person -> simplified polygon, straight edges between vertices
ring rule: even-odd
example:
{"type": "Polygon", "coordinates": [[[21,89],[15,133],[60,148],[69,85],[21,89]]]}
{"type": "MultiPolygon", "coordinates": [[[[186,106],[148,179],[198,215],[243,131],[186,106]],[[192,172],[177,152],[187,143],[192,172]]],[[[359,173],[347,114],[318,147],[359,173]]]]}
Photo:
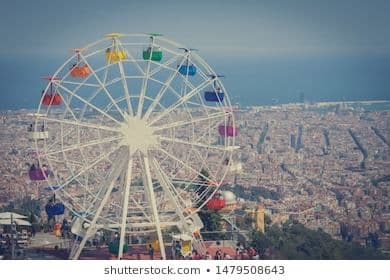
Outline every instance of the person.
{"type": "Polygon", "coordinates": [[[33,124],[30,124],[28,131],[31,132],[33,131],[33,124]]]}
{"type": "Polygon", "coordinates": [[[219,248],[218,248],[215,254],[214,259],[217,260],[221,260],[222,258],[222,254],[219,248]]]}
{"type": "Polygon", "coordinates": [[[102,235],[101,231],[98,230],[95,234],[94,238],[95,240],[95,245],[98,249],[100,247],[101,239],[102,239],[102,235]]]}
{"type": "Polygon", "coordinates": [[[171,259],[176,259],[175,250],[175,242],[173,239],[171,247],[171,259]]]}
{"type": "Polygon", "coordinates": [[[62,223],[61,230],[61,234],[63,238],[66,238],[69,234],[69,229],[68,220],[67,222],[66,218],[64,218],[62,223]]]}
{"type": "Polygon", "coordinates": [[[226,260],[231,260],[231,256],[229,254],[225,253],[224,254],[223,259],[226,260]]]}
{"type": "Polygon", "coordinates": [[[154,250],[151,244],[149,244],[149,249],[148,250],[151,261],[152,260],[154,259],[154,250]]]}
{"type": "Polygon", "coordinates": [[[176,241],[175,248],[175,257],[176,259],[180,259],[182,257],[181,250],[181,245],[179,241],[176,241]]]}
{"type": "Polygon", "coordinates": [[[5,238],[6,241],[6,245],[9,247],[11,244],[11,239],[9,234],[7,234],[5,238]]]}
{"type": "Polygon", "coordinates": [[[207,250],[206,252],[205,259],[207,260],[211,260],[212,259],[210,254],[207,250]]]}
{"type": "Polygon", "coordinates": [[[201,255],[196,251],[198,250],[193,250],[193,255],[192,259],[196,260],[200,260],[201,259],[201,255]]]}

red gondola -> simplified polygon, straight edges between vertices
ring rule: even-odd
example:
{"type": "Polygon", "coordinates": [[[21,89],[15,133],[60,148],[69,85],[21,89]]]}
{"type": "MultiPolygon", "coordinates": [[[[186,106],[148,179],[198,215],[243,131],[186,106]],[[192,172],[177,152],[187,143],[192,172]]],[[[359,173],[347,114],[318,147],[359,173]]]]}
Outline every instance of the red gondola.
{"type": "Polygon", "coordinates": [[[50,105],[60,105],[62,100],[60,95],[57,93],[46,93],[43,98],[42,100],[42,104],[45,105],[49,106],[50,105]]]}
{"type": "Polygon", "coordinates": [[[72,77],[85,78],[91,73],[91,71],[87,64],[81,64],[80,61],[81,61],[80,54],[80,49],[76,49],[74,50],[77,54],[77,60],[70,68],[70,73],[72,77]]]}
{"type": "Polygon", "coordinates": [[[209,209],[217,211],[223,209],[225,206],[225,200],[223,198],[220,194],[217,194],[206,203],[206,207],[209,209]]]}
{"type": "Polygon", "coordinates": [[[46,77],[43,77],[43,79],[50,81],[50,87],[49,91],[45,93],[46,92],[42,91],[43,96],[42,100],[42,104],[47,106],[52,105],[60,105],[62,101],[62,99],[59,93],[53,90],[53,85],[52,81],[55,80],[59,80],[59,78],[50,76],[46,77]]]}

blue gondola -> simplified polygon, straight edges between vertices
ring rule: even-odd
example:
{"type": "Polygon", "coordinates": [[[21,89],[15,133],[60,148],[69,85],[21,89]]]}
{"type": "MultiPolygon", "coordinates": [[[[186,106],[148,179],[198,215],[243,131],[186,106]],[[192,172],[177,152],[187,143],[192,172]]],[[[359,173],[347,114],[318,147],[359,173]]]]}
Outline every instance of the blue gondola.
{"type": "Polygon", "coordinates": [[[194,76],[196,74],[196,70],[197,70],[195,66],[193,65],[181,65],[179,68],[178,72],[183,75],[185,76],[189,75],[187,76],[194,76]]]}
{"type": "Polygon", "coordinates": [[[206,91],[204,94],[205,100],[209,102],[222,102],[224,98],[224,92],[210,91],[206,91]]]}
{"type": "Polygon", "coordinates": [[[60,203],[49,203],[47,204],[46,204],[45,208],[46,214],[47,212],[48,217],[52,217],[58,215],[63,215],[65,211],[65,207],[64,204],[60,203]]]}
{"type": "Polygon", "coordinates": [[[59,186],[48,186],[44,188],[44,192],[45,191],[49,192],[57,190],[61,187],[59,186]]]}

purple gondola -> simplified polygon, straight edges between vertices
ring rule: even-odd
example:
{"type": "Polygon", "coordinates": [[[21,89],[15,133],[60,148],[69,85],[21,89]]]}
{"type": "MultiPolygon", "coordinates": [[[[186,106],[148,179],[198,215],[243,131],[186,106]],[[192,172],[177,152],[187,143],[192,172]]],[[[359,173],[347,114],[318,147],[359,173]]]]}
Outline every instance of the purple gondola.
{"type": "Polygon", "coordinates": [[[235,126],[229,125],[219,125],[218,130],[219,134],[224,137],[230,137],[237,136],[239,128],[235,126]]]}
{"type": "Polygon", "coordinates": [[[33,181],[39,181],[44,180],[48,177],[49,173],[49,171],[47,170],[42,170],[44,169],[37,167],[33,167],[35,168],[30,168],[29,173],[29,178],[33,181]]]}

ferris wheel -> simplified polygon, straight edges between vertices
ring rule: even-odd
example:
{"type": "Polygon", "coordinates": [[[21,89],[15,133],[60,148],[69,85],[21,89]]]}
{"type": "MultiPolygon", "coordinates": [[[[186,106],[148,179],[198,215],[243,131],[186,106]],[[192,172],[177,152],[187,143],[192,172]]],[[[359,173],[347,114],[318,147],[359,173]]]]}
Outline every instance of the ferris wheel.
{"type": "Polygon", "coordinates": [[[163,260],[165,257],[164,237],[173,228],[191,237],[194,248],[201,252],[204,247],[199,231],[204,225],[197,214],[217,192],[230,167],[229,163],[235,148],[235,137],[238,133],[228,96],[219,76],[193,49],[187,48],[158,34],[128,34],[110,33],[104,38],[74,51],[73,55],[51,76],[45,78],[48,83],[42,95],[31,131],[37,153],[38,163],[35,167],[35,179],[46,181],[57,197],[73,213],[72,232],[78,236],[69,258],[78,259],[87,241],[99,230],[110,230],[117,233],[117,257],[121,258],[127,245],[126,238],[133,235],[147,234],[155,235],[163,260]]]}

